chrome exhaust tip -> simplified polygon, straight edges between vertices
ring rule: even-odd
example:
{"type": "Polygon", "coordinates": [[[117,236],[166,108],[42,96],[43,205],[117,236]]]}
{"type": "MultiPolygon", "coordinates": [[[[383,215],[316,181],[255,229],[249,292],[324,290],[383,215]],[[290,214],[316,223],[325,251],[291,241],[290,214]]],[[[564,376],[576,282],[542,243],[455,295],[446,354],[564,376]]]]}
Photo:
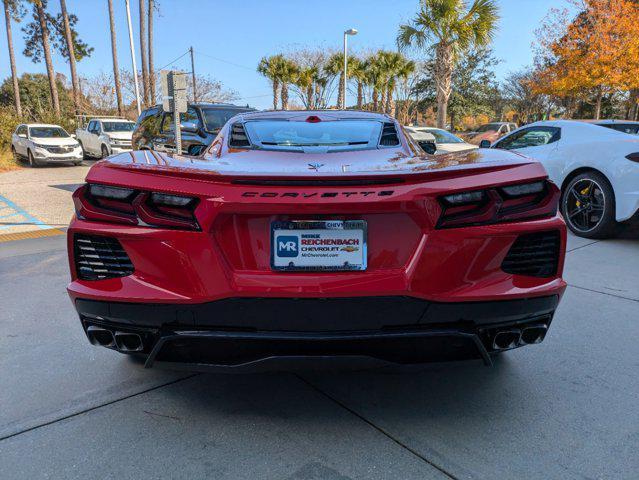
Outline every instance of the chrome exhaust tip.
{"type": "Polygon", "coordinates": [[[521,339],[522,344],[537,344],[541,343],[544,339],[546,335],[548,329],[547,325],[535,325],[533,326],[522,328],[521,339]]]}
{"type": "Polygon", "coordinates": [[[495,335],[493,339],[493,349],[498,350],[504,350],[514,348],[518,345],[521,335],[521,331],[517,329],[508,330],[498,331],[495,335]]]}
{"type": "Polygon", "coordinates": [[[140,335],[136,333],[124,332],[116,331],[114,335],[115,342],[117,349],[123,352],[139,352],[143,350],[143,343],[142,339],[140,335]]]}
{"type": "Polygon", "coordinates": [[[116,343],[115,342],[114,337],[111,331],[103,328],[91,325],[87,327],[87,335],[90,341],[93,345],[106,347],[111,348],[115,347],[116,343]]]}

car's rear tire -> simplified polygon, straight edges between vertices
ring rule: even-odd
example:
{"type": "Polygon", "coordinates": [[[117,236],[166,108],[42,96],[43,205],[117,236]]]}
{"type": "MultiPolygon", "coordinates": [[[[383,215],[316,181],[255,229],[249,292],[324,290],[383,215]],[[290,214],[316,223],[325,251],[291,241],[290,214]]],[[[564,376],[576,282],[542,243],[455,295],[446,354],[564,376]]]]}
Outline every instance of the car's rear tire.
{"type": "Polygon", "coordinates": [[[582,237],[596,239],[602,239],[611,237],[616,233],[618,225],[615,219],[616,210],[614,192],[610,183],[603,175],[595,171],[590,171],[579,174],[570,180],[562,193],[561,210],[568,227],[575,234],[582,237]]]}
{"type": "Polygon", "coordinates": [[[13,145],[11,145],[11,153],[13,158],[16,163],[20,162],[21,159],[13,145]]]}
{"type": "Polygon", "coordinates": [[[101,147],[101,157],[99,158],[103,159],[107,157],[108,157],[109,153],[108,154],[108,149],[104,143],[101,147]]]}
{"type": "Polygon", "coordinates": [[[89,157],[89,156],[84,147],[81,141],[78,140],[78,142],[80,146],[82,153],[82,158],[84,159],[88,159],[89,157]]]}

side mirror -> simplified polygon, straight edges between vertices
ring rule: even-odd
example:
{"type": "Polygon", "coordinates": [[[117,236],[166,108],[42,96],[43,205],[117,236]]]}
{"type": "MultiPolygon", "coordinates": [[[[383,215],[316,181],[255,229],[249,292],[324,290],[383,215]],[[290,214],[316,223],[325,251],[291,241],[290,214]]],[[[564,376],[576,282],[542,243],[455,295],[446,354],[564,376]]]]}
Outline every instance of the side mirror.
{"type": "Polygon", "coordinates": [[[197,156],[201,155],[204,151],[206,147],[205,145],[194,145],[190,147],[188,151],[188,155],[193,156],[197,156]]]}
{"type": "Polygon", "coordinates": [[[483,141],[482,139],[479,145],[479,148],[491,148],[491,143],[489,140],[485,139],[483,141]]]}
{"type": "Polygon", "coordinates": [[[77,135],[75,133],[71,133],[70,136],[75,139],[77,139],[77,135]]]}
{"type": "Polygon", "coordinates": [[[198,133],[199,129],[197,124],[193,122],[185,122],[181,123],[181,130],[188,133],[198,133]]]}
{"type": "Polygon", "coordinates": [[[420,141],[422,142],[418,142],[420,146],[426,153],[430,155],[434,155],[436,153],[437,149],[435,142],[429,141],[420,141]]]}

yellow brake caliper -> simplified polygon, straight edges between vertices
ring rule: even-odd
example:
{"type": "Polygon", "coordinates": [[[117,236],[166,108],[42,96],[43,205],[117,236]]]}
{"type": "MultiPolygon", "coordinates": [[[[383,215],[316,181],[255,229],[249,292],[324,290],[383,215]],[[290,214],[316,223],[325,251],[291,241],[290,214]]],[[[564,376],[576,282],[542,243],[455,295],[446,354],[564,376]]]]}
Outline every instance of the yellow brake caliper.
{"type": "MultiPolygon", "coordinates": [[[[586,188],[581,190],[580,193],[582,195],[588,195],[589,191],[591,187],[586,187],[586,188]]],[[[579,207],[581,206],[581,203],[578,199],[576,202],[576,206],[579,207]]]]}

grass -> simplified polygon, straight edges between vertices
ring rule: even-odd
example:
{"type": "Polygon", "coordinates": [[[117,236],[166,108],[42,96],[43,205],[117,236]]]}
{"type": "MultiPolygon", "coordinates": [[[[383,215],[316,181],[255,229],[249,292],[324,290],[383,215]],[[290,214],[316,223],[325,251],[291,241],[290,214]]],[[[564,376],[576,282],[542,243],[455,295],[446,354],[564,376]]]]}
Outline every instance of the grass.
{"type": "Polygon", "coordinates": [[[0,150],[0,172],[4,172],[17,169],[22,168],[20,164],[16,162],[11,153],[10,150],[0,150]]]}

